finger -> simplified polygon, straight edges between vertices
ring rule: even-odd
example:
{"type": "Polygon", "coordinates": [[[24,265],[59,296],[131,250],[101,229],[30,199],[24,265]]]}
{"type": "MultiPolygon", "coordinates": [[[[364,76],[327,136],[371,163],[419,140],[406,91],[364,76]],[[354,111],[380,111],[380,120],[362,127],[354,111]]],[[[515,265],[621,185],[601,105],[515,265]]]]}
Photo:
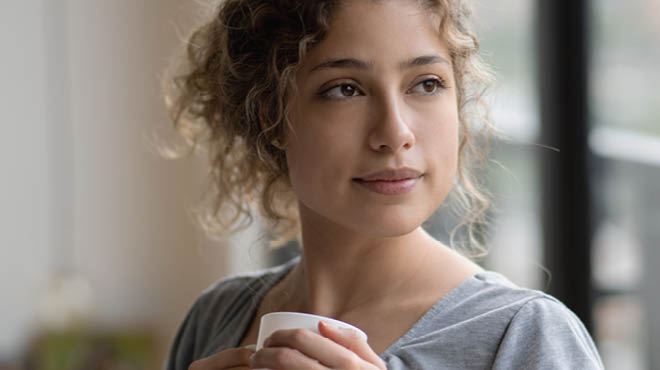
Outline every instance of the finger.
{"type": "Polygon", "coordinates": [[[275,332],[269,337],[265,343],[265,348],[275,348],[284,347],[297,350],[302,354],[307,357],[317,361],[330,368],[357,368],[362,359],[354,353],[341,345],[336,343],[329,339],[324,337],[319,334],[307,329],[294,329],[290,330],[279,330],[275,332]]]}
{"type": "Polygon", "coordinates": [[[190,365],[189,370],[215,370],[237,368],[247,368],[249,365],[249,357],[254,353],[253,349],[246,347],[237,348],[226,350],[205,358],[195,361],[190,365]]]}
{"type": "Polygon", "coordinates": [[[328,368],[322,365],[322,364],[299,351],[288,347],[266,347],[254,353],[254,354],[250,359],[250,366],[254,369],[276,369],[299,370],[328,370],[328,368]]]}
{"type": "Polygon", "coordinates": [[[364,360],[381,368],[385,368],[381,358],[375,353],[368,343],[357,331],[347,328],[341,328],[331,324],[321,321],[319,324],[319,331],[321,335],[346,348],[364,360]]]}

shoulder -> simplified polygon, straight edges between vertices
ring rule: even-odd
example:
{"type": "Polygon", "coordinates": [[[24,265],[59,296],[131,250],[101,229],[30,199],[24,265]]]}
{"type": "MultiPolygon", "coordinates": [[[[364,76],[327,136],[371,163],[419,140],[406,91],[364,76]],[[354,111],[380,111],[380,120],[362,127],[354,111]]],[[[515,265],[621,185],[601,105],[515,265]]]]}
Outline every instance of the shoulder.
{"type": "Polygon", "coordinates": [[[548,295],[544,295],[525,304],[517,311],[503,336],[493,368],[500,369],[518,368],[523,369],[602,369],[603,365],[593,340],[578,317],[560,301],[548,295]]]}
{"type": "Polygon", "coordinates": [[[487,285],[493,285],[488,289],[484,289],[483,294],[489,290],[502,296],[497,301],[504,307],[509,307],[506,317],[507,324],[502,333],[493,364],[493,369],[602,369],[603,365],[593,340],[579,318],[561,302],[554,297],[538,290],[525,289],[517,286],[501,275],[490,272],[481,277],[487,285]]]}
{"type": "Polygon", "coordinates": [[[293,259],[285,264],[255,271],[237,274],[218,280],[202,292],[193,305],[190,312],[196,314],[199,320],[205,322],[207,328],[211,322],[233,317],[240,314],[259,300],[274,283],[278,280],[296,263],[298,259],[293,259]]]}
{"type": "Polygon", "coordinates": [[[554,297],[538,290],[526,289],[515,285],[504,276],[494,272],[488,272],[475,276],[481,282],[482,288],[476,292],[473,299],[490,302],[481,304],[491,309],[502,313],[499,321],[506,324],[499,336],[499,343],[493,365],[493,369],[508,369],[512,368],[523,369],[602,369],[603,365],[593,340],[579,318],[567,307],[554,297]]]}
{"type": "Polygon", "coordinates": [[[243,328],[251,319],[251,313],[267,290],[296,263],[296,258],[283,265],[271,268],[245,273],[237,274],[218,280],[202,292],[194,302],[181,323],[171,344],[166,369],[170,370],[179,369],[187,369],[189,364],[194,360],[201,357],[211,347],[218,348],[237,340],[243,328]]]}
{"type": "Polygon", "coordinates": [[[298,256],[284,264],[278,266],[232,275],[228,277],[220,279],[212,284],[202,292],[193,305],[192,309],[203,315],[208,314],[215,317],[219,316],[232,306],[240,305],[245,308],[253,301],[260,298],[273,285],[283,276],[299,261],[298,256]]]}
{"type": "Polygon", "coordinates": [[[547,298],[552,299],[549,295],[537,290],[519,287],[504,276],[498,273],[490,271],[485,271],[476,274],[462,283],[441,300],[433,309],[442,311],[448,323],[454,324],[462,321],[475,322],[473,321],[490,322],[489,326],[504,329],[520,309],[531,301],[547,298]]]}
{"type": "Polygon", "coordinates": [[[601,363],[592,340],[579,319],[558,300],[541,291],[519,287],[499,273],[485,271],[477,274],[462,283],[434,305],[402,340],[385,354],[391,368],[396,369],[409,367],[443,369],[459,368],[528,369],[560,369],[564,368],[599,369],[603,367],[581,365],[601,363]],[[551,358],[560,353],[564,355],[565,367],[555,364],[545,367],[526,366],[525,360],[533,359],[535,364],[558,360],[551,358]],[[397,367],[397,362],[403,366],[397,367]]]}
{"type": "Polygon", "coordinates": [[[495,272],[485,271],[476,274],[461,283],[433,305],[411,329],[411,330],[384,354],[385,359],[391,369],[418,368],[423,369],[427,368],[442,369],[464,368],[479,369],[490,368],[503,335],[520,308],[530,301],[544,296],[542,292],[518,287],[503,276],[495,272]]]}
{"type": "Polygon", "coordinates": [[[279,266],[273,268],[263,269],[255,271],[236,274],[218,280],[212,284],[201,293],[193,304],[192,310],[199,312],[211,311],[217,314],[218,310],[228,303],[237,299],[254,297],[265,286],[269,284],[270,280],[274,278],[283,266],[279,266]]]}

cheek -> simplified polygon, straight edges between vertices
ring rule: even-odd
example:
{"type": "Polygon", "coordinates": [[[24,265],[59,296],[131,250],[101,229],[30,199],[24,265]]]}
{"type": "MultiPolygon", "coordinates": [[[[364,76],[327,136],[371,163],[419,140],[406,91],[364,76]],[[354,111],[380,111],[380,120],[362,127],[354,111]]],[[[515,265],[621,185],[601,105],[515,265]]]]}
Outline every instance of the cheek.
{"type": "Polygon", "coordinates": [[[313,164],[316,160],[313,156],[308,154],[307,148],[295,144],[286,149],[286,157],[290,180],[294,191],[298,194],[299,190],[308,187],[306,179],[314,177],[313,170],[314,169],[313,164]]]}
{"type": "Polygon", "coordinates": [[[429,170],[435,172],[434,181],[434,186],[453,182],[458,162],[459,130],[458,114],[455,106],[447,104],[443,106],[439,106],[434,112],[430,112],[424,121],[433,123],[424,126],[424,131],[417,138],[419,146],[423,148],[424,152],[424,156],[429,166],[429,170]]]}
{"type": "Polygon", "coordinates": [[[455,104],[450,102],[439,104],[433,107],[420,112],[417,120],[423,123],[420,128],[420,132],[417,133],[417,140],[425,150],[437,151],[448,155],[453,150],[457,150],[459,125],[458,118],[458,113],[455,104]]]}
{"type": "Polygon", "coordinates": [[[344,172],[349,170],[350,145],[348,144],[344,133],[333,135],[322,133],[300,132],[287,149],[286,154],[290,177],[295,193],[300,196],[305,192],[316,192],[333,184],[337,179],[344,178],[350,174],[344,172]]]}

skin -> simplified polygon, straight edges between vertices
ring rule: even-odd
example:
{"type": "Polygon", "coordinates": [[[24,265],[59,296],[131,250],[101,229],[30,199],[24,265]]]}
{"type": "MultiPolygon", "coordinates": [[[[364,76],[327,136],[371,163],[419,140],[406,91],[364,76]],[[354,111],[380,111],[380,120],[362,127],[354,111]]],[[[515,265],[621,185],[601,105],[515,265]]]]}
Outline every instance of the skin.
{"type": "Polygon", "coordinates": [[[456,172],[458,147],[458,111],[450,54],[439,34],[437,20],[412,1],[347,1],[334,13],[328,36],[308,54],[297,77],[299,93],[293,98],[292,125],[284,144],[292,184],[299,201],[303,249],[301,262],[266,295],[252,325],[242,343],[254,343],[259,317],[270,311],[299,311],[337,318],[362,328],[370,338],[367,343],[351,332],[320,324],[318,334],[305,330],[282,330],[273,334],[263,349],[255,353],[245,347],[222,352],[192,364],[194,370],[263,368],[276,369],[386,369],[378,355],[401,336],[439,299],[463,281],[478,272],[480,268],[431,237],[420,226],[439,207],[451,189],[456,172]],[[403,167],[413,168],[424,174],[409,192],[401,195],[383,195],[370,190],[353,180],[376,171],[403,167]]]}
{"type": "Polygon", "coordinates": [[[296,290],[306,293],[301,305],[303,310],[339,318],[373,291],[380,291],[408,276],[411,267],[420,266],[421,258],[433,258],[441,244],[430,237],[420,226],[442,203],[451,189],[457,166],[458,140],[458,110],[450,54],[444,41],[439,37],[437,20],[414,1],[348,1],[335,14],[327,38],[309,53],[298,76],[299,94],[294,102],[292,130],[288,135],[285,148],[291,182],[298,198],[302,225],[303,260],[293,274],[298,276],[296,290]],[[395,196],[377,194],[356,183],[354,179],[381,169],[411,167],[424,174],[409,194],[395,196]],[[367,66],[361,67],[352,63],[334,68],[317,67],[339,59],[354,59],[367,66]],[[387,272],[377,266],[388,266],[387,272]]]}

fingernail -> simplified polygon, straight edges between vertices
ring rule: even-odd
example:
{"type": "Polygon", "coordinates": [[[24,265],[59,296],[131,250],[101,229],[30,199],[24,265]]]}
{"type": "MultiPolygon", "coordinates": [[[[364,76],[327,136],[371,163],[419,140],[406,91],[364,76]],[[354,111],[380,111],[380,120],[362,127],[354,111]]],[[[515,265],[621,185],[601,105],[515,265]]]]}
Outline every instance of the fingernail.
{"type": "Polygon", "coordinates": [[[252,344],[244,346],[244,348],[248,349],[252,351],[256,351],[256,344],[252,344]]]}
{"type": "Polygon", "coordinates": [[[338,327],[337,330],[341,332],[345,335],[352,336],[357,334],[358,333],[354,330],[350,328],[342,327],[338,327]]]}
{"type": "Polygon", "coordinates": [[[337,331],[339,328],[335,325],[326,321],[323,321],[323,324],[327,327],[335,331],[337,331]]]}

